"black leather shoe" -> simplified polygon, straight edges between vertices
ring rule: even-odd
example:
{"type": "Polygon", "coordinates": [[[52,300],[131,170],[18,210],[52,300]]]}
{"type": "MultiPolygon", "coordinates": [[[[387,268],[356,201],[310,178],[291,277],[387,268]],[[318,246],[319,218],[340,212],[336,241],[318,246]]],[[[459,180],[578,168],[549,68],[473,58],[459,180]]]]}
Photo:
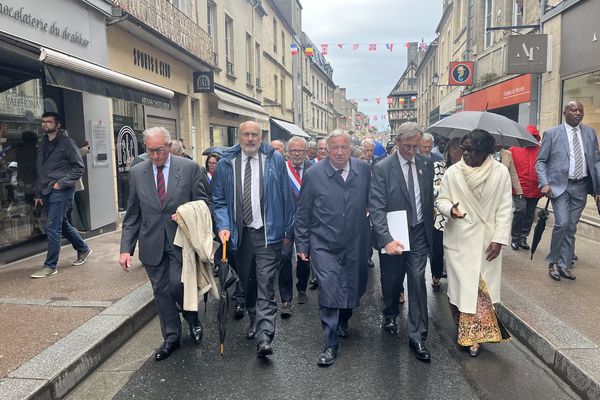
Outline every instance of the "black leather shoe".
{"type": "Polygon", "coordinates": [[[312,290],[316,290],[319,286],[318,282],[316,278],[317,277],[313,277],[309,282],[309,289],[312,290]]]}
{"type": "Polygon", "coordinates": [[[338,347],[336,346],[334,347],[329,347],[325,348],[323,352],[319,354],[317,364],[320,366],[329,366],[333,364],[337,355],[338,351],[338,347]]]}
{"type": "Polygon", "coordinates": [[[530,246],[527,243],[526,239],[524,238],[522,238],[519,244],[520,248],[524,249],[525,250],[530,250],[530,246]]]}
{"type": "Polygon", "coordinates": [[[512,250],[519,250],[520,246],[520,243],[518,242],[513,241],[512,240],[511,245],[512,250]]]}
{"type": "Polygon", "coordinates": [[[576,279],[575,275],[573,275],[571,271],[567,269],[560,268],[559,271],[560,276],[566,279],[570,280],[574,280],[576,279]]]}
{"type": "Polygon", "coordinates": [[[242,303],[237,303],[236,301],[236,304],[234,312],[234,318],[237,320],[239,320],[243,318],[245,314],[245,305],[242,303]]]}
{"type": "Polygon", "coordinates": [[[578,259],[578,257],[575,253],[572,258],[572,260],[573,260],[577,261],[578,259]]]}
{"type": "Polygon", "coordinates": [[[350,329],[347,321],[344,323],[340,323],[337,328],[337,335],[340,337],[348,337],[350,334],[350,329]]]}
{"type": "Polygon", "coordinates": [[[261,341],[257,346],[257,356],[260,357],[265,357],[273,354],[273,349],[271,345],[268,341],[261,341]]]}
{"type": "Polygon", "coordinates": [[[557,265],[553,263],[549,265],[549,275],[552,279],[556,281],[560,281],[560,274],[559,269],[557,265]]]}
{"type": "Polygon", "coordinates": [[[160,361],[165,359],[169,357],[174,351],[176,349],[180,347],[179,341],[175,342],[164,342],[159,349],[157,349],[154,355],[154,357],[156,361],[160,361]]]}
{"type": "Polygon", "coordinates": [[[256,326],[253,320],[251,322],[246,331],[246,338],[249,339],[254,339],[256,334],[256,326]]]}
{"type": "Polygon", "coordinates": [[[190,335],[193,341],[197,344],[202,340],[203,334],[203,328],[199,320],[192,322],[189,323],[190,333],[190,335]]]}
{"type": "Polygon", "coordinates": [[[383,326],[382,327],[383,330],[390,335],[395,335],[398,333],[398,329],[396,321],[396,317],[385,317],[383,326]]]}
{"type": "Polygon", "coordinates": [[[422,342],[417,342],[409,341],[409,345],[415,354],[416,358],[422,361],[428,362],[431,361],[431,356],[429,351],[422,342]]]}
{"type": "Polygon", "coordinates": [[[368,261],[368,267],[370,268],[374,268],[375,266],[374,262],[370,259],[368,261]]]}
{"type": "Polygon", "coordinates": [[[299,291],[298,293],[297,300],[298,304],[304,304],[308,302],[308,298],[305,291],[299,291]]]}

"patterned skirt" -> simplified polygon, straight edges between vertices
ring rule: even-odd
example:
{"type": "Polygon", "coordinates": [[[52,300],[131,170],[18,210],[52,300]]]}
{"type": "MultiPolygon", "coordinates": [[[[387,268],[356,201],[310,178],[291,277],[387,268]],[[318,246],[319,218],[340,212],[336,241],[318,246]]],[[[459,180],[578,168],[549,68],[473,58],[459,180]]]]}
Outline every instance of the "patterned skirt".
{"type": "Polygon", "coordinates": [[[472,346],[478,343],[496,343],[510,340],[510,335],[497,316],[489,294],[487,286],[484,280],[480,277],[479,284],[476,314],[471,314],[460,312],[456,305],[450,304],[451,311],[458,328],[458,344],[462,346],[472,346]]]}

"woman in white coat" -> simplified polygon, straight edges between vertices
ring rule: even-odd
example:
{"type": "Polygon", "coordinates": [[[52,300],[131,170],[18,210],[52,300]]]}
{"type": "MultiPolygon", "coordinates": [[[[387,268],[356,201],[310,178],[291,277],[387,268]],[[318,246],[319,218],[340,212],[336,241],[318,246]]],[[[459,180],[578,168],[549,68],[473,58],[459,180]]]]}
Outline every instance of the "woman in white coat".
{"type": "Polygon", "coordinates": [[[506,167],[492,158],[495,149],[493,136],[484,130],[474,130],[461,139],[463,159],[450,167],[443,176],[436,204],[437,208],[447,219],[444,235],[444,248],[448,279],[448,297],[458,328],[458,343],[469,348],[470,354],[474,357],[478,354],[481,343],[500,342],[510,337],[497,318],[493,305],[500,300],[501,268],[502,268],[501,247],[509,244],[512,218],[512,187],[509,173],[506,167]]]}

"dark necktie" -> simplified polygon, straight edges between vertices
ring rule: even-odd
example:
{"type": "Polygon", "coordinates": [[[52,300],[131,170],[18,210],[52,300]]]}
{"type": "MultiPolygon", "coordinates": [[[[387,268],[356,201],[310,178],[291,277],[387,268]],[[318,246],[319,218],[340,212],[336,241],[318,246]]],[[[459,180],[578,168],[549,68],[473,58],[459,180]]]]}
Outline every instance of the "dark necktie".
{"type": "Polygon", "coordinates": [[[338,169],[340,170],[335,171],[339,174],[343,181],[345,181],[345,180],[342,174],[343,174],[344,170],[342,169],[338,169]]]}
{"type": "Polygon", "coordinates": [[[165,182],[163,172],[164,165],[162,166],[157,166],[157,175],[156,180],[158,197],[162,207],[166,206],[165,205],[166,199],[166,195],[165,182]]]}
{"type": "Polygon", "coordinates": [[[245,171],[244,175],[243,198],[243,202],[242,206],[243,212],[243,225],[247,226],[252,223],[253,219],[252,210],[252,200],[251,191],[252,186],[251,182],[252,176],[251,162],[251,158],[249,156],[246,161],[245,171]]]}
{"type": "Polygon", "coordinates": [[[416,226],[418,222],[417,210],[415,196],[415,188],[413,175],[412,171],[412,167],[413,161],[408,161],[408,189],[411,206],[412,210],[410,223],[412,227],[416,226]]]}
{"type": "Polygon", "coordinates": [[[584,172],[584,167],[583,156],[582,152],[579,138],[577,134],[578,133],[577,128],[573,128],[572,131],[573,138],[572,143],[573,141],[574,165],[574,179],[578,180],[583,178],[584,172]]]}
{"type": "Polygon", "coordinates": [[[294,166],[295,169],[298,174],[298,175],[301,179],[302,176],[302,172],[301,174],[302,168],[299,166],[294,166]]]}

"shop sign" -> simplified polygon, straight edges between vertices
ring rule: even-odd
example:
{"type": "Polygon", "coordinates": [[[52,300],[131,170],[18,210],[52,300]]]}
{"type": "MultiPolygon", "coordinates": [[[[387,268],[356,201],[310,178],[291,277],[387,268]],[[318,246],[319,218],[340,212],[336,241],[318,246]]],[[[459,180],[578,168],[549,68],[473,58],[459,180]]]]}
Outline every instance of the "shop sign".
{"type": "Polygon", "coordinates": [[[507,63],[506,70],[508,74],[516,74],[543,73],[547,72],[548,48],[548,35],[544,34],[529,34],[527,35],[513,35],[508,37],[507,56],[507,63]]]}
{"type": "Polygon", "coordinates": [[[92,134],[91,149],[93,156],[93,163],[94,167],[101,166],[108,166],[109,142],[109,126],[107,122],[99,120],[97,121],[91,121],[92,134]]]}
{"type": "Polygon", "coordinates": [[[450,62],[449,67],[449,80],[448,85],[453,86],[468,86],[473,84],[474,62],[468,61],[459,61],[455,62],[450,62]]]}
{"type": "Polygon", "coordinates": [[[489,110],[530,101],[531,97],[531,75],[523,75],[469,94],[460,98],[464,111],[480,111],[489,110]]]}
{"type": "Polygon", "coordinates": [[[213,71],[195,71],[193,74],[193,81],[194,93],[214,93],[214,78],[213,71]]]}
{"type": "Polygon", "coordinates": [[[3,92],[5,93],[0,93],[0,113],[5,115],[22,116],[29,114],[33,114],[34,117],[40,118],[43,112],[44,99],[42,97],[30,96],[20,94],[3,92]]]}

